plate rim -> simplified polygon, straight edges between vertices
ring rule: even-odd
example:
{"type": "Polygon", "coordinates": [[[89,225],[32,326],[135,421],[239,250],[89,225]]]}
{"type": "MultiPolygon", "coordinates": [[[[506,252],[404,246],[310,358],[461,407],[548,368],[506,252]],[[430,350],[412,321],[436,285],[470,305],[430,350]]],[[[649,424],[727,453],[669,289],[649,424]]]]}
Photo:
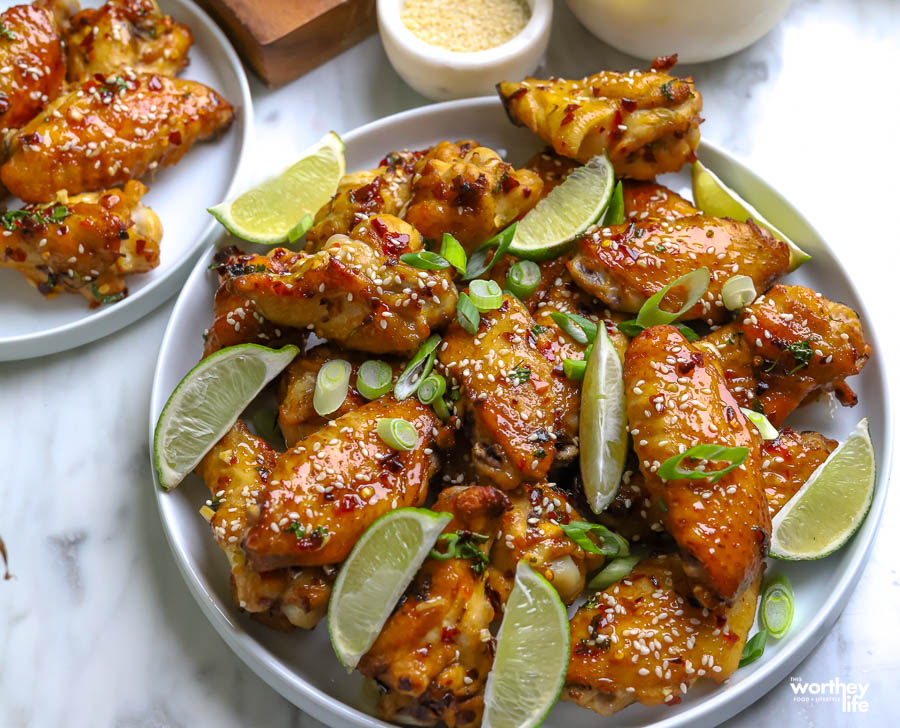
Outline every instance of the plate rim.
{"type": "MultiPolygon", "coordinates": [[[[687,726],[713,726],[731,717],[758,700],[780,683],[818,644],[830,631],[843,610],[861,576],[872,549],[885,508],[893,463],[894,421],[894,399],[883,357],[879,357],[876,369],[880,388],[885,394],[885,449],[877,470],[876,489],[869,515],[853,538],[853,555],[839,582],[810,619],[772,661],[761,663],[737,685],[721,685],[695,706],[681,713],[652,723],[653,728],[683,728],[687,726]]],[[[160,402],[162,363],[173,343],[175,323],[187,302],[191,285],[187,285],[176,301],[162,339],[153,378],[148,416],[151,472],[159,515],[167,541],[180,571],[201,610],[232,651],[266,683],[294,705],[322,722],[337,728],[350,725],[359,728],[391,728],[395,726],[349,705],[314,686],[295,673],[279,658],[262,645],[240,624],[221,611],[203,588],[183,549],[175,540],[174,526],[167,518],[165,500],[167,494],[157,482],[152,453],[155,423],[166,397],[160,402]]],[[[795,206],[740,158],[714,143],[701,138],[698,154],[717,156],[736,166],[786,204],[796,218],[808,226],[824,244],[859,304],[857,313],[870,325],[867,333],[873,352],[884,352],[866,301],[838,255],[819,232],[795,206]]],[[[375,120],[355,128],[342,137],[349,146],[358,137],[418,116],[460,109],[475,110],[500,103],[496,96],[483,96],[424,105],[375,120]]],[[[206,272],[201,260],[190,274],[190,281],[206,272]]]]}
{"type": "MultiPolygon", "coordinates": [[[[198,257],[210,246],[217,235],[217,223],[211,216],[194,243],[186,248],[166,273],[120,303],[98,309],[82,318],[44,330],[0,338],[0,361],[16,361],[62,352],[94,341],[117,331],[142,318],[169,299],[188,278],[198,257]]],[[[202,7],[192,0],[163,0],[194,15],[197,23],[210,33],[228,60],[228,67],[235,74],[240,91],[240,123],[232,125],[241,129],[237,162],[234,166],[225,199],[230,199],[235,193],[237,185],[245,175],[254,138],[253,102],[246,72],[234,48],[225,34],[202,7]]]]}

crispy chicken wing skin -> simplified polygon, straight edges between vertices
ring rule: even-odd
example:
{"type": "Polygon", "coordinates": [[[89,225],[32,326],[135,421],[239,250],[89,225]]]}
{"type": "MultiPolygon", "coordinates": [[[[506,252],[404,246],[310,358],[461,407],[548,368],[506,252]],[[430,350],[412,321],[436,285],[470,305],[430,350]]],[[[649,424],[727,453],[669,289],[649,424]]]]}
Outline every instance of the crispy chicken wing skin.
{"type": "MultiPolygon", "coordinates": [[[[708,607],[720,600],[731,604],[760,573],[772,526],[765,500],[761,474],[760,437],[727,389],[713,357],[689,343],[674,326],[655,326],[644,331],[633,340],[626,354],[624,372],[627,415],[636,453],[648,493],[665,505],[665,525],[678,545],[685,561],[685,570],[694,583],[694,596],[708,607]],[[709,478],[662,480],[657,472],[661,464],[698,443],[748,448],[748,456],[742,465],[713,482],[709,478]]],[[[685,460],[680,469],[693,470],[698,467],[697,461],[685,460]]]]}
{"type": "Polygon", "coordinates": [[[822,392],[834,391],[839,401],[847,407],[856,404],[857,399],[845,378],[860,373],[870,354],[870,347],[865,339],[857,314],[845,305],[833,302],[806,287],[777,284],[741,312],[733,322],[716,330],[702,340],[702,346],[716,352],[729,388],[742,407],[759,407],[777,428],[794,409],[822,392]]]}
{"type": "MultiPolygon", "coordinates": [[[[362,674],[376,680],[383,692],[378,705],[378,715],[387,720],[418,725],[445,725],[451,728],[477,728],[482,718],[484,685],[493,661],[493,640],[488,627],[496,615],[487,594],[483,563],[470,559],[451,558],[443,561],[430,558],[426,560],[370,650],[360,661],[358,668],[362,674]]],[[[454,514],[444,533],[475,533],[487,538],[476,541],[483,554],[489,551],[498,527],[498,521],[508,506],[506,495],[492,487],[451,487],[442,491],[432,510],[454,514]]]]}
{"type": "Polygon", "coordinates": [[[545,334],[534,333],[535,324],[524,305],[512,295],[505,294],[500,308],[481,314],[479,328],[473,337],[454,320],[448,328],[438,354],[439,365],[452,387],[458,386],[461,394],[457,407],[472,424],[472,456],[476,471],[504,490],[512,489],[524,480],[537,481],[545,478],[556,454],[557,413],[555,409],[552,362],[541,351],[549,346],[545,334]]]}
{"type": "Polygon", "coordinates": [[[324,616],[334,574],[319,567],[308,567],[259,572],[250,567],[239,544],[251,518],[258,510],[258,502],[270,477],[278,456],[263,440],[252,435],[240,420],[203,459],[196,470],[210,489],[211,497],[209,503],[216,507],[209,521],[215,540],[225,553],[231,568],[232,596],[238,607],[274,627],[284,629],[295,626],[310,629],[324,616]]]}
{"type": "Polygon", "coordinates": [[[432,410],[413,397],[398,403],[387,396],[347,413],[315,432],[279,457],[261,500],[261,512],[244,539],[244,548],[253,567],[262,570],[291,566],[334,564],[343,561],[360,536],[375,519],[396,508],[423,505],[430,480],[439,465],[434,447],[449,436],[432,410]],[[396,417],[407,419],[419,433],[418,444],[410,451],[398,451],[387,445],[377,434],[377,419],[396,417]]]}
{"type": "Polygon", "coordinates": [[[623,198],[625,218],[633,222],[668,220],[699,215],[700,211],[687,200],[664,186],[652,181],[623,180],[623,198]]]}
{"type": "MultiPolygon", "coordinates": [[[[676,278],[704,266],[709,269],[711,276],[709,287],[703,298],[683,316],[684,320],[703,319],[710,323],[722,323],[730,317],[721,300],[722,285],[733,276],[740,273],[752,278],[757,290],[764,290],[789,269],[789,253],[787,245],[753,223],[697,215],[661,221],[651,220],[598,229],[580,238],[568,268],[578,285],[599,298],[613,310],[636,313],[646,300],[676,278]]],[[[683,302],[684,291],[677,296],[674,291],[665,299],[676,311],[683,302]]]]}
{"type": "Polygon", "coordinates": [[[4,71],[0,76],[0,131],[4,134],[9,130],[21,127],[33,118],[45,105],[59,94],[65,81],[65,63],[62,47],[54,18],[49,11],[31,4],[14,5],[0,13],[0,25],[5,31],[0,40],[0,66],[4,71]]]}
{"type": "Polygon", "coordinates": [[[811,431],[797,432],[788,427],[780,431],[777,439],[765,442],[762,447],[763,465],[763,486],[770,514],[773,518],[789,500],[806,482],[812,474],[828,457],[837,446],[837,442],[817,432],[811,431]]]}
{"type": "Polygon", "coordinates": [[[527,127],[552,146],[557,153],[584,163],[593,156],[607,154],[618,176],[649,180],[659,174],[678,171],[686,162],[692,161],[700,136],[702,100],[691,79],[680,79],[667,74],[668,67],[644,72],[634,70],[624,73],[605,71],[577,80],[527,78],[521,82],[502,82],[496,87],[512,123],[527,127]]]}
{"type": "Polygon", "coordinates": [[[141,177],[157,168],[175,164],[194,144],[228,127],[235,115],[231,105],[217,93],[200,83],[153,74],[134,73],[126,69],[106,80],[90,79],[60,97],[13,136],[10,157],[0,169],[0,177],[9,191],[27,202],[41,202],[51,200],[58,190],[65,189],[71,194],[107,188],[141,177]]]}
{"type": "Polygon", "coordinates": [[[123,67],[128,67],[138,71],[174,76],[188,64],[188,51],[193,41],[190,29],[161,12],[156,0],[110,0],[98,8],[85,8],[71,18],[66,35],[69,82],[81,82],[100,74],[105,76],[123,67]]]}
{"type": "Polygon", "coordinates": [[[678,705],[683,694],[702,676],[721,684],[738,668],[743,648],[754,620],[760,577],[756,577],[731,607],[722,605],[710,610],[693,605],[689,595],[689,586],[679,557],[674,554],[642,560],[624,580],[597,594],[579,609],[571,621],[571,659],[562,698],[604,715],[610,715],[636,701],[648,705],[678,705]]]}
{"type": "Polygon", "coordinates": [[[353,349],[378,353],[411,353],[426,339],[434,328],[443,324],[454,314],[457,294],[447,271],[423,271],[399,261],[401,254],[422,249],[421,236],[409,224],[391,215],[378,215],[357,225],[349,236],[334,235],[324,248],[315,254],[297,253],[291,257],[278,248],[268,256],[283,256],[284,270],[253,272],[230,279],[227,284],[228,290],[250,298],[265,318],[279,325],[311,329],[319,336],[353,349]]]}
{"type": "Polygon", "coordinates": [[[306,234],[307,250],[312,253],[322,249],[332,235],[347,234],[361,222],[374,215],[386,214],[402,217],[410,198],[412,179],[416,162],[425,152],[401,151],[388,154],[378,168],[350,173],[343,177],[333,198],[320,209],[316,215],[313,227],[306,234]]]}
{"type": "Polygon", "coordinates": [[[45,297],[53,297],[61,292],[82,294],[92,306],[116,302],[127,295],[126,275],[147,272],[158,266],[162,227],[155,213],[139,201],[148,189],[141,182],[130,181],[121,189],[111,189],[98,193],[87,193],[70,198],[63,204],[33,205],[0,215],[0,224],[7,230],[2,238],[0,266],[20,271],[45,297]]]}
{"type": "Polygon", "coordinates": [[[410,202],[405,217],[427,239],[440,241],[444,233],[452,233],[469,253],[534,207],[541,195],[542,181],[538,175],[526,169],[517,169],[502,160],[497,153],[470,140],[454,143],[441,141],[416,163],[410,202]]]}

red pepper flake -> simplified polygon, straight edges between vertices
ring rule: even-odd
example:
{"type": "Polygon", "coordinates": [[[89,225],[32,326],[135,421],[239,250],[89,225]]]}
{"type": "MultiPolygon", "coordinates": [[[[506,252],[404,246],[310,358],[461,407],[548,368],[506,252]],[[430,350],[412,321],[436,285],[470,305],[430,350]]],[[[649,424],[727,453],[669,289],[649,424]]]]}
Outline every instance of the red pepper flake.
{"type": "Polygon", "coordinates": [[[454,626],[446,626],[442,628],[441,637],[441,641],[446,644],[454,642],[456,636],[460,635],[460,630],[454,626]]]}
{"type": "Polygon", "coordinates": [[[169,143],[177,146],[182,144],[182,136],[179,130],[171,132],[168,136],[169,143]]]}
{"type": "Polygon", "coordinates": [[[621,105],[624,110],[628,112],[634,111],[637,107],[637,101],[632,99],[622,97],[621,101],[621,105]]]}

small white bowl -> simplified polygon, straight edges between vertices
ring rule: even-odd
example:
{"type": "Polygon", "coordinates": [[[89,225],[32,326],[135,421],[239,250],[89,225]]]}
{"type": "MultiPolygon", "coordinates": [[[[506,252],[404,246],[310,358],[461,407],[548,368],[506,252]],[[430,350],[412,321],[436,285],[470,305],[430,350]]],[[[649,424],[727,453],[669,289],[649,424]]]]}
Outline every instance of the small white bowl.
{"type": "Polygon", "coordinates": [[[496,83],[503,80],[518,80],[532,73],[540,62],[545,52],[549,39],[553,9],[553,0],[526,0],[531,10],[531,17],[523,30],[506,43],[483,51],[467,52],[453,51],[430,44],[420,39],[405,26],[401,19],[401,12],[406,0],[377,0],[378,26],[386,53],[394,69],[410,86],[423,95],[435,100],[447,100],[494,93],[496,83]]]}
{"type": "Polygon", "coordinates": [[[775,26],[790,6],[790,0],[565,0],[573,13],[587,29],[602,40],[620,51],[648,60],[677,52],[681,63],[704,62],[724,57],[743,49],[758,40],[775,26]]]}

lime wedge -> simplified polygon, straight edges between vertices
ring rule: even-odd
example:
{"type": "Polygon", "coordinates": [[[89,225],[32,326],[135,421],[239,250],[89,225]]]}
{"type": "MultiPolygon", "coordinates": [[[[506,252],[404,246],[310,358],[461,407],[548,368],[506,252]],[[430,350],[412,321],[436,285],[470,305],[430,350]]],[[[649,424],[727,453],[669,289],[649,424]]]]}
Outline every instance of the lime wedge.
{"type": "Polygon", "coordinates": [[[609,205],[615,183],[612,165],[604,155],[592,158],[584,165],[573,170],[565,180],[555,188],[518,222],[514,238],[509,248],[510,253],[521,258],[537,261],[541,261],[557,257],[567,250],[576,237],[597,221],[609,205]]]}
{"type": "Polygon", "coordinates": [[[569,662],[570,631],[565,608],[555,588],[522,560],[517,565],[515,584],[508,600],[498,636],[494,664],[486,682],[482,728],[532,728],[541,724],[556,702],[565,679],[569,662]]]}
{"type": "Polygon", "coordinates": [[[399,599],[424,561],[440,533],[451,519],[451,515],[418,508],[402,508],[382,516],[365,531],[345,561],[335,582],[328,609],[328,626],[333,648],[341,663],[352,669],[373,644],[399,599]]]}
{"type": "Polygon", "coordinates": [[[201,361],[181,381],[170,396],[156,425],[153,444],[155,464],[160,484],[167,490],[176,487],[185,476],[193,470],[202,458],[224,435],[233,425],[241,413],[263,388],[291,362],[299,351],[298,347],[290,345],[277,350],[254,344],[242,344],[222,349],[201,361]]]}
{"type": "Polygon", "coordinates": [[[277,176],[267,180],[237,196],[208,210],[231,234],[253,243],[272,244],[292,242],[302,236],[310,226],[316,213],[334,194],[345,172],[344,145],[337,133],[329,132],[316,144],[307,150],[300,159],[277,176]]]}
{"type": "Polygon", "coordinates": [[[750,218],[787,244],[790,252],[790,270],[792,271],[810,259],[811,255],[805,252],[776,227],[762,216],[752,205],[741,197],[699,161],[695,161],[692,166],[692,189],[695,205],[705,213],[717,217],[728,217],[735,220],[744,221],[750,218]]]}
{"type": "Polygon", "coordinates": [[[839,445],[773,519],[772,536],[769,555],[777,558],[793,560],[809,560],[822,558],[842,547],[857,530],[867,515],[873,499],[876,471],[874,452],[868,429],[868,419],[863,419],[855,428],[845,442],[839,445]]]}
{"type": "Polygon", "coordinates": [[[586,366],[581,398],[579,431],[581,472],[587,502],[595,513],[601,513],[614,498],[621,482],[627,450],[627,424],[622,363],[603,323],[601,323],[586,366]]]}

